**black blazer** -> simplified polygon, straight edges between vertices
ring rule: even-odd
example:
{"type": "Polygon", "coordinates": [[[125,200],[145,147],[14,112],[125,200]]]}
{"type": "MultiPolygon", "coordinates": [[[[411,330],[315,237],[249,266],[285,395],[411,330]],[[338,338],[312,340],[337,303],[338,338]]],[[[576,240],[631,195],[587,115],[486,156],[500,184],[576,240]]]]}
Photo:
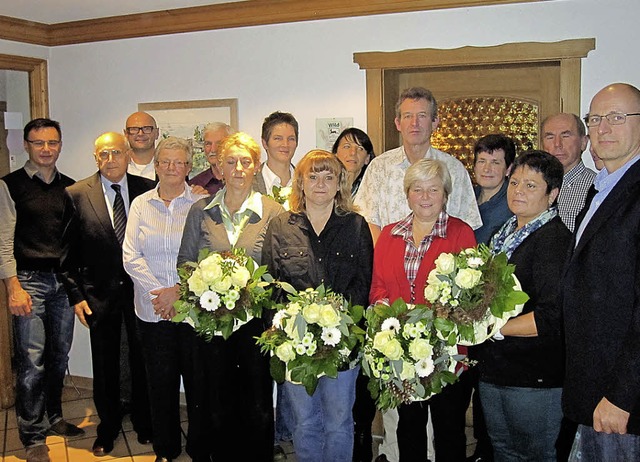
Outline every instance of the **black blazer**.
{"type": "MultiPolygon", "coordinates": [[[[133,306],[133,288],[131,280],[124,270],[122,260],[122,250],[117,238],[110,218],[101,184],[99,172],[68,187],[65,192],[65,230],[63,236],[64,249],[62,262],[63,280],[71,306],[85,299],[93,313],[87,320],[91,327],[101,318],[109,312],[109,307],[126,303],[133,306]]],[[[155,181],[126,173],[130,202],[139,195],[155,187],[155,181]]]]}
{"type": "MultiPolygon", "coordinates": [[[[587,225],[577,246],[574,236],[564,274],[562,299],[566,339],[566,375],[563,398],[563,408],[566,416],[578,423],[592,425],[593,411],[603,397],[631,414],[628,425],[628,433],[640,434],[640,159],[625,174],[605,199],[587,225]]],[[[593,198],[591,193],[583,210],[575,221],[577,231],[593,198]]]]}

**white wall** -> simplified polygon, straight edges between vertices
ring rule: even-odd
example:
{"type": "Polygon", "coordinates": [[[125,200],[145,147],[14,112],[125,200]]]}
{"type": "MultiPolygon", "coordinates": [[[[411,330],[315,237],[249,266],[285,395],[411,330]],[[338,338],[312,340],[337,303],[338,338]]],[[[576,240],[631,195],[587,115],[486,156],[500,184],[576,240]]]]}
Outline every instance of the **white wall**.
{"type": "MultiPolygon", "coordinates": [[[[415,48],[455,48],[465,46],[488,46],[512,42],[533,41],[550,42],[568,39],[596,37],[596,47],[583,62],[582,115],[594,93],[611,81],[626,81],[640,86],[640,66],[637,59],[637,45],[640,41],[637,19],[640,15],[640,4],[635,0],[558,0],[545,2],[366,17],[236,29],[58,47],[50,50],[50,93],[51,115],[64,125],[64,149],[59,164],[61,170],[77,178],[87,177],[95,168],[91,155],[92,142],[100,132],[121,129],[128,114],[136,110],[138,102],[225,98],[236,97],[239,101],[239,128],[259,139],[261,120],[274,109],[292,112],[300,122],[301,130],[298,156],[315,146],[314,126],[316,117],[353,116],[355,125],[366,129],[365,74],[353,62],[353,53],[365,51],[393,51],[415,48]]],[[[81,325],[77,330],[70,366],[73,374],[90,375],[88,336],[81,325]]],[[[27,48],[24,54],[41,53],[41,48],[27,48]]],[[[12,43],[0,41],[0,52],[7,53],[6,47],[12,43]]]]}

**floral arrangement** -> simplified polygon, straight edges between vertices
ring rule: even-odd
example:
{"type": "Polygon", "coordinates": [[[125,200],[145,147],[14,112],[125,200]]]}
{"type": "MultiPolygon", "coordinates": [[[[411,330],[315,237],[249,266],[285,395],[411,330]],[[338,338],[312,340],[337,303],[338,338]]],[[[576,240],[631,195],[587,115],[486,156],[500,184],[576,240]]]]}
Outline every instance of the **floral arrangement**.
{"type": "Polygon", "coordinates": [[[432,395],[441,392],[443,387],[456,382],[455,366],[463,357],[457,355],[455,332],[448,323],[442,323],[431,309],[424,305],[410,305],[399,299],[389,305],[379,304],[368,308],[365,315],[367,327],[364,349],[363,370],[370,379],[368,387],[380,410],[394,408],[403,403],[427,399],[432,395]]]}
{"type": "Polygon", "coordinates": [[[320,377],[325,376],[336,378],[339,371],[347,370],[356,366],[360,356],[360,346],[364,338],[364,330],[357,326],[363,315],[363,307],[349,304],[342,296],[321,285],[315,289],[310,288],[300,292],[289,294],[287,304],[278,304],[271,328],[264,332],[258,340],[263,352],[271,352],[270,369],[273,378],[280,384],[286,379],[303,384],[308,394],[313,395],[320,377]]]}
{"type": "Polygon", "coordinates": [[[185,320],[191,324],[197,333],[209,341],[216,335],[221,335],[225,340],[236,330],[253,318],[261,316],[263,308],[270,306],[271,288],[268,287],[274,279],[267,273],[266,266],[258,266],[253,259],[247,256],[245,249],[235,248],[230,251],[222,252],[213,252],[208,249],[201,249],[197,262],[186,262],[179,267],[180,286],[179,299],[174,305],[177,314],[172,318],[172,322],[181,322],[185,320]]]}
{"type": "Polygon", "coordinates": [[[476,247],[466,249],[457,254],[443,253],[435,260],[435,267],[428,276],[425,295],[437,317],[447,324],[449,330],[456,330],[458,337],[458,343],[465,345],[479,344],[494,336],[509,319],[521,313],[524,304],[528,299],[514,273],[515,266],[508,263],[506,253],[499,253],[494,255],[486,245],[482,244],[476,247]]]}
{"type": "Polygon", "coordinates": [[[275,185],[272,188],[272,193],[268,195],[270,197],[283,206],[285,210],[289,210],[289,198],[291,194],[292,190],[291,186],[283,187],[275,185]]]}

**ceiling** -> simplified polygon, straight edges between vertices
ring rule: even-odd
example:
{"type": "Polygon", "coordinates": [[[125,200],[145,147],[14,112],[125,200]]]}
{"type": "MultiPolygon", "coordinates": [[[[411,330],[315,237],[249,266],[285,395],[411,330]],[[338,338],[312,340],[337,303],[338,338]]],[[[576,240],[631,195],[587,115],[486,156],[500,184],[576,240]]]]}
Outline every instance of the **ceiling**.
{"type": "Polygon", "coordinates": [[[234,2],[243,0],[106,0],[3,0],[0,4],[0,15],[48,24],[52,24],[72,21],[150,12],[172,9],[234,2]]]}

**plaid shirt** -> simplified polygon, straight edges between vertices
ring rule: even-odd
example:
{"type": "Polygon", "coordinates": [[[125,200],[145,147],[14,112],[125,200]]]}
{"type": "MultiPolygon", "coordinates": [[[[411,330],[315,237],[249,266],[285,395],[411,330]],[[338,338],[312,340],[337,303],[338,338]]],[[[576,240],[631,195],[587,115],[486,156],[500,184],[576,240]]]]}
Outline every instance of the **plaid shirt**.
{"type": "Polygon", "coordinates": [[[415,280],[421,263],[432,242],[435,237],[446,238],[447,225],[449,216],[446,212],[442,211],[439,215],[430,233],[424,237],[418,246],[414,243],[412,230],[413,226],[413,212],[395,225],[391,232],[392,235],[397,235],[402,237],[406,243],[405,247],[404,262],[405,272],[411,288],[411,298],[410,303],[415,303],[415,280]]]}
{"type": "Polygon", "coordinates": [[[564,175],[563,180],[558,199],[558,209],[560,217],[569,230],[573,232],[575,225],[575,219],[584,206],[588,191],[595,179],[596,173],[586,167],[581,160],[576,166],[564,175]]]}

